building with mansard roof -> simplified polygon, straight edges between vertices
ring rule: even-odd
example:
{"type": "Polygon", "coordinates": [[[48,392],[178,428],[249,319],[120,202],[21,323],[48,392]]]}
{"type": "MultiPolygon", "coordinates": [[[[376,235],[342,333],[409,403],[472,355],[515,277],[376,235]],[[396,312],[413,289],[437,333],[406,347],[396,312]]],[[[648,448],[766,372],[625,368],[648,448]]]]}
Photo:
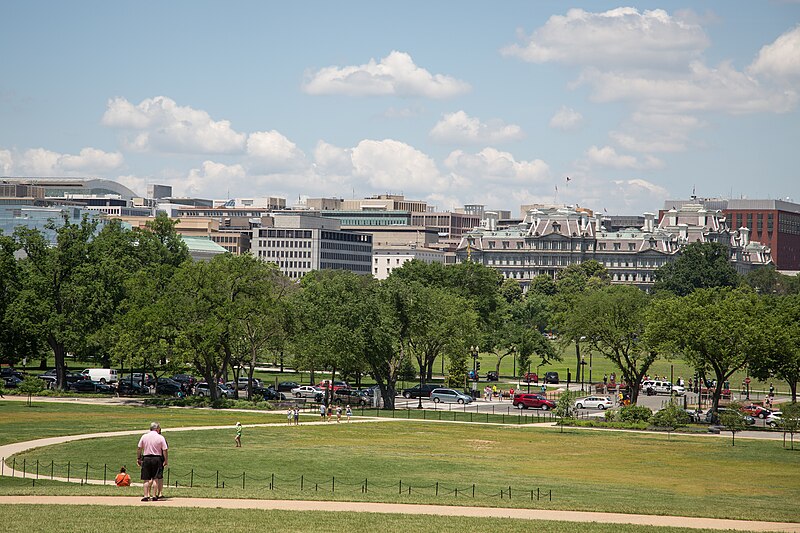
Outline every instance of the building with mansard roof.
{"type": "Polygon", "coordinates": [[[536,275],[557,276],[558,272],[570,265],[594,259],[607,268],[612,283],[632,284],[647,290],[654,282],[655,270],[678,257],[685,246],[693,242],[719,242],[729,248],[731,262],[739,273],[743,273],[771,263],[770,248],[750,240],[747,228],[732,232],[720,210],[706,210],[701,204],[688,204],[667,214],[656,226],[654,213],[645,213],[642,227],[606,228],[603,216],[586,211],[577,211],[568,207],[530,209],[521,223],[501,229],[476,228],[463,236],[456,252],[457,262],[474,261],[499,270],[506,278],[517,279],[525,288],[536,275]]]}

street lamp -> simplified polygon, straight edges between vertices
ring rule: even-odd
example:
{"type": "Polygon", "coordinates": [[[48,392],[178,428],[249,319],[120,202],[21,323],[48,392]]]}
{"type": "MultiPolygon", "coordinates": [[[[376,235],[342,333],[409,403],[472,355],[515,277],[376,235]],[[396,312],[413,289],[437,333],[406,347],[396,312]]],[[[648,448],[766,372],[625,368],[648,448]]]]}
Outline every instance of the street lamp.
{"type": "Polygon", "coordinates": [[[581,392],[584,392],[584,384],[585,370],[586,362],[584,356],[581,356],[581,362],[580,360],[581,370],[581,392]]]}

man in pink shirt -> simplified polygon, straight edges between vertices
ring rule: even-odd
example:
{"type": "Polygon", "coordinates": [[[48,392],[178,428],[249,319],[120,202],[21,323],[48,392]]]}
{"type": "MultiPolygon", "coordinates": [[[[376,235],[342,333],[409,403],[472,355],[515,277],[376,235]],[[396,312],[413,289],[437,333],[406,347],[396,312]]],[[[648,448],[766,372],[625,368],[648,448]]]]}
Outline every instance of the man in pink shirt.
{"type": "Polygon", "coordinates": [[[158,501],[156,478],[160,469],[167,466],[167,453],[168,447],[165,439],[160,433],[160,425],[156,422],[150,423],[150,431],[144,434],[140,439],[137,448],[137,463],[141,468],[141,479],[143,480],[144,494],[142,501],[150,501],[152,492],[152,501],[158,501]]]}

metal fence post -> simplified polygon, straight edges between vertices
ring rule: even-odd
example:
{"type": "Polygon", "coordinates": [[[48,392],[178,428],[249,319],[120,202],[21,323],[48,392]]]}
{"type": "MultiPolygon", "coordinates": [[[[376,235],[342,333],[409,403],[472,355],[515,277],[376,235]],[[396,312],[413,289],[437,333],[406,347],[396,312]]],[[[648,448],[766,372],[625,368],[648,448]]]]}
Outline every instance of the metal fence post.
{"type": "Polygon", "coordinates": [[[103,484],[104,485],[106,484],[107,476],[107,464],[104,464],[103,484]]]}
{"type": "Polygon", "coordinates": [[[39,461],[37,458],[36,463],[36,479],[40,478],[39,477],[39,461]]]}
{"type": "Polygon", "coordinates": [[[26,476],[26,458],[23,458],[23,476],[23,480],[26,476]]]}
{"type": "Polygon", "coordinates": [[[332,479],[332,493],[335,492],[335,476],[333,476],[332,479]]]}
{"type": "Polygon", "coordinates": [[[190,488],[194,487],[193,486],[193,467],[190,472],[190,488]]]}
{"type": "Polygon", "coordinates": [[[216,481],[215,488],[219,488],[219,472],[217,469],[216,474],[216,481]]]}
{"type": "Polygon", "coordinates": [[[244,491],[245,487],[245,482],[246,472],[243,472],[242,479],[242,488],[244,491]]]}

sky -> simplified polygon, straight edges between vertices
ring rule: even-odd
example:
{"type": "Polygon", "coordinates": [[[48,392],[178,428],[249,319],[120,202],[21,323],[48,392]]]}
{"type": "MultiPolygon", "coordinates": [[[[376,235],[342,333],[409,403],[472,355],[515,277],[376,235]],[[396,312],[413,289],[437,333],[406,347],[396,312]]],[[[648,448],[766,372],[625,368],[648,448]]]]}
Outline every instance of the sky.
{"type": "Polygon", "coordinates": [[[544,203],[576,205],[613,214],[656,212],[667,199],[702,197],[800,199],[800,94],[800,0],[732,0],[683,2],[439,1],[368,2],[292,1],[2,1],[0,9],[0,176],[87,176],[117,180],[144,196],[148,184],[172,184],[175,195],[220,199],[282,196],[292,206],[302,197],[360,198],[378,194],[400,194],[448,210],[475,203],[517,214],[521,204],[544,203]]]}

